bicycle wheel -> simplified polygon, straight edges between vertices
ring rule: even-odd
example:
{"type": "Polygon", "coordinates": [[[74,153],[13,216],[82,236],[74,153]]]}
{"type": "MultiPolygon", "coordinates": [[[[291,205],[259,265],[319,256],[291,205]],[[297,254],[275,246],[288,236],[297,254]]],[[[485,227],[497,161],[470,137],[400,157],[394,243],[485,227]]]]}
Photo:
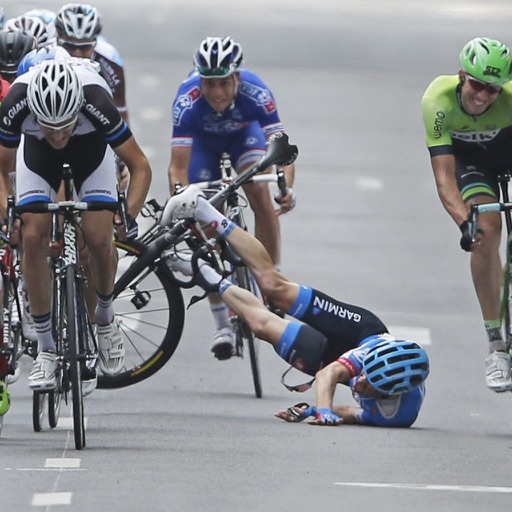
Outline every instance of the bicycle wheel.
{"type": "MultiPolygon", "coordinates": [[[[146,269],[122,288],[116,283],[114,291],[114,306],[125,348],[125,362],[123,370],[116,376],[98,375],[98,388],[109,389],[125,387],[139,382],[153,375],[167,363],[174,353],[182,336],[185,314],[183,298],[180,287],[172,280],[171,272],[164,261],[158,261],[154,267],[146,269]]],[[[118,277],[126,272],[132,262],[144,252],[146,246],[139,241],[116,243],[121,250],[118,268],[118,277]]]]}
{"type": "Polygon", "coordinates": [[[77,305],[77,291],[75,270],[71,265],[66,268],[66,322],[68,341],[69,355],[69,369],[71,385],[72,399],[73,421],[75,448],[80,451],[85,445],[85,429],[83,399],[81,380],[83,360],[82,359],[81,349],[83,345],[80,338],[81,334],[79,312],[77,305]]]}
{"type": "MultiPolygon", "coordinates": [[[[251,369],[255,394],[257,398],[262,398],[262,385],[260,368],[259,363],[259,341],[255,336],[246,323],[236,316],[233,322],[235,337],[237,345],[244,344],[247,346],[249,352],[251,369]]],[[[236,284],[241,288],[248,290],[257,297],[261,298],[261,294],[253,276],[249,269],[246,266],[237,268],[235,272],[236,284]]]]}

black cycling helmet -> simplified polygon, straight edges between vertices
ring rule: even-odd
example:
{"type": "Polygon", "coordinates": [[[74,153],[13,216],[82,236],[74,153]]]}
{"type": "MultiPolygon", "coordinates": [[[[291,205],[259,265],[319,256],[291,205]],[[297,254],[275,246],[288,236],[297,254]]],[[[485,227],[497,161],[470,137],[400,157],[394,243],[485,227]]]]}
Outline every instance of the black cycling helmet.
{"type": "Polygon", "coordinates": [[[208,37],[201,42],[200,46],[194,55],[194,66],[202,78],[219,78],[228,76],[237,71],[243,60],[243,54],[241,46],[237,43],[229,36],[225,37],[208,37]]]}
{"type": "Polygon", "coordinates": [[[0,72],[3,78],[11,83],[16,77],[18,66],[23,57],[38,46],[34,37],[20,30],[13,31],[0,31],[0,72]]]}

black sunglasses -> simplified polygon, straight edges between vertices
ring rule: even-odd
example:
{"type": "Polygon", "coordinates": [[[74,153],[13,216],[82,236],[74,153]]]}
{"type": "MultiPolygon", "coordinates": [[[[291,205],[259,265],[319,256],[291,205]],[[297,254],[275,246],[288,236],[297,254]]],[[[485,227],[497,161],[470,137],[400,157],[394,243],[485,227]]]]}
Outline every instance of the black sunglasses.
{"type": "Polygon", "coordinates": [[[67,51],[70,53],[78,50],[84,52],[93,50],[96,45],[96,41],[84,43],[75,43],[62,40],[59,40],[59,44],[67,51]]]}
{"type": "Polygon", "coordinates": [[[495,95],[500,93],[503,87],[488,84],[479,80],[475,78],[470,75],[466,74],[466,77],[470,85],[476,92],[480,92],[484,90],[491,95],[495,95]]]}
{"type": "Polygon", "coordinates": [[[315,380],[314,378],[311,380],[307,382],[301,384],[295,385],[290,385],[284,382],[286,375],[295,367],[291,366],[290,366],[283,374],[281,378],[281,384],[285,387],[290,391],[301,392],[301,393],[306,391],[310,389],[312,386],[315,380]]]}

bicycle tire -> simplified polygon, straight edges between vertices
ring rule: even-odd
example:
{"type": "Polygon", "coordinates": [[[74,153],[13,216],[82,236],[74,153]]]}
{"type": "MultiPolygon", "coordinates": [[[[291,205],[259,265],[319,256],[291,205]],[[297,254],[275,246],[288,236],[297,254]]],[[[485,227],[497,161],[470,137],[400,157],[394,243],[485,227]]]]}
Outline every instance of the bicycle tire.
{"type": "Polygon", "coordinates": [[[80,330],[77,303],[77,292],[75,270],[71,265],[66,268],[66,284],[65,288],[66,296],[66,322],[68,341],[69,355],[69,367],[72,397],[73,426],[74,434],[75,447],[78,451],[85,447],[85,427],[83,398],[81,380],[83,360],[81,360],[81,350],[82,344],[80,338],[81,334],[80,330]]]}
{"type": "Polygon", "coordinates": [[[57,426],[60,415],[61,398],[61,394],[58,389],[48,392],[48,416],[49,426],[53,429],[57,426]]]}
{"type": "Polygon", "coordinates": [[[47,393],[40,391],[33,391],[32,412],[33,428],[35,432],[41,432],[43,429],[44,415],[47,393]]]}
{"type": "MultiPolygon", "coordinates": [[[[136,276],[125,287],[120,287],[117,278],[114,290],[114,306],[126,352],[124,368],[119,374],[112,376],[98,375],[98,389],[112,389],[121,388],[138,383],[153,375],[163,367],[174,354],[182,335],[185,318],[185,308],[181,289],[173,280],[171,272],[164,261],[160,260],[136,276]]],[[[117,242],[116,244],[121,253],[119,258],[118,277],[126,273],[133,261],[144,253],[146,245],[139,241],[135,240],[128,242],[117,242]]]]}
{"type": "MultiPolygon", "coordinates": [[[[249,352],[250,363],[254,390],[256,398],[262,398],[263,394],[261,374],[259,362],[259,341],[246,323],[237,316],[237,321],[234,323],[235,339],[245,342],[249,352]]],[[[239,287],[249,291],[256,296],[260,298],[260,294],[250,270],[247,267],[243,266],[236,269],[235,275],[236,279],[236,283],[239,287]]]]}
{"type": "Polygon", "coordinates": [[[503,284],[502,311],[504,336],[507,352],[512,360],[512,233],[507,240],[507,259],[503,273],[503,284]]]}

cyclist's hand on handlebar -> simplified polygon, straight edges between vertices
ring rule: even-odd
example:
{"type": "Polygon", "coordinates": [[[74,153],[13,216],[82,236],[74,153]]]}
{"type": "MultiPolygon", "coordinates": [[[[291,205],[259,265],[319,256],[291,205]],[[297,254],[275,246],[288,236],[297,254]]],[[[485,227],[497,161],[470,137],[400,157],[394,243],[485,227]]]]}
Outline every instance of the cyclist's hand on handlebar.
{"type": "Polygon", "coordinates": [[[126,227],[123,223],[120,215],[116,214],[114,217],[114,227],[117,235],[120,240],[133,240],[137,238],[138,234],[138,223],[130,214],[126,214],[127,223],[126,227]]]}
{"type": "Polygon", "coordinates": [[[288,212],[295,208],[297,199],[295,193],[292,188],[288,187],[287,186],[285,195],[283,195],[281,191],[276,192],[274,196],[274,200],[280,205],[280,209],[278,210],[277,215],[280,215],[288,212]]]}
{"type": "MultiPolygon", "coordinates": [[[[471,226],[467,219],[459,225],[460,232],[461,230],[462,235],[460,239],[460,245],[463,250],[467,252],[471,252],[473,248],[473,244],[478,242],[478,240],[473,241],[471,233],[471,226]]],[[[476,230],[477,235],[484,233],[480,228],[476,230]]]]}

